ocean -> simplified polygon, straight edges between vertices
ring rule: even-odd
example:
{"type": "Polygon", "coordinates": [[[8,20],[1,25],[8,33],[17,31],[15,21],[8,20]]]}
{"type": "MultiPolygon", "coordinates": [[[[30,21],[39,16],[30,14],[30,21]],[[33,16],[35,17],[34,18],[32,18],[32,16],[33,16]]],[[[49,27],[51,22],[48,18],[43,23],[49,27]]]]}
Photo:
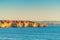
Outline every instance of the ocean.
{"type": "Polygon", "coordinates": [[[28,28],[30,27],[26,28],[0,28],[0,40],[60,40],[60,26],[47,26],[49,27],[44,27],[40,28],[42,27],[34,28],[28,28]]]}

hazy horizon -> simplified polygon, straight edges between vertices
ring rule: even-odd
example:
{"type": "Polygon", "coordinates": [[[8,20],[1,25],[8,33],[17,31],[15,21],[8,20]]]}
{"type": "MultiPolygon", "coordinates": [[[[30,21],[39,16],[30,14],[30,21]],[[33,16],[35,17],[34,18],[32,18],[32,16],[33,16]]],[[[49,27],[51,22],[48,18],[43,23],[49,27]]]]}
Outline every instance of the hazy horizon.
{"type": "Polygon", "coordinates": [[[4,19],[9,20],[26,20],[39,21],[60,21],[60,0],[0,0],[0,20],[6,20],[4,19]]]}

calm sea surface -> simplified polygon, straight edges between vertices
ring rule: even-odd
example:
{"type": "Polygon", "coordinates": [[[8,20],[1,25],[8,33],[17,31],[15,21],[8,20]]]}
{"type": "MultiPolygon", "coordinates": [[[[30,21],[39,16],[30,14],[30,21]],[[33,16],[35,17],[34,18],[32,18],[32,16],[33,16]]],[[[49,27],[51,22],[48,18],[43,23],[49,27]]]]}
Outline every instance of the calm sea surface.
{"type": "Polygon", "coordinates": [[[60,40],[60,26],[47,26],[49,27],[39,28],[41,27],[37,28],[0,28],[0,40],[60,40]]]}

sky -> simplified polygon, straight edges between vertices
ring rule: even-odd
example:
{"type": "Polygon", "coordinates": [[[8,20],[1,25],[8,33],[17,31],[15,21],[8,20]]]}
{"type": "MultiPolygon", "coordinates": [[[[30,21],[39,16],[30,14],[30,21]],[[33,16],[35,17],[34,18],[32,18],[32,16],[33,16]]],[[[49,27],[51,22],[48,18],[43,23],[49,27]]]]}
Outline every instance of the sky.
{"type": "Polygon", "coordinates": [[[40,21],[60,21],[60,0],[0,0],[0,20],[27,20],[40,21]]]}

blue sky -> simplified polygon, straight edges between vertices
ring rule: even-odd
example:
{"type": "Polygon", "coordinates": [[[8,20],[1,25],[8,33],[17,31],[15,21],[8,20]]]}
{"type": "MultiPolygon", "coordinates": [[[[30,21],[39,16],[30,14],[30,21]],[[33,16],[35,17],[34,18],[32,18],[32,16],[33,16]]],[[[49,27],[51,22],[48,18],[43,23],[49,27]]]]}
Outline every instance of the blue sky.
{"type": "Polygon", "coordinates": [[[59,21],[60,20],[59,16],[60,18],[60,0],[0,0],[0,18],[1,20],[5,19],[9,19],[9,20],[13,19],[14,20],[19,20],[17,19],[22,20],[32,20],[36,21],[37,19],[37,21],[44,20],[54,20],[55,22],[55,20],[59,21]]]}

